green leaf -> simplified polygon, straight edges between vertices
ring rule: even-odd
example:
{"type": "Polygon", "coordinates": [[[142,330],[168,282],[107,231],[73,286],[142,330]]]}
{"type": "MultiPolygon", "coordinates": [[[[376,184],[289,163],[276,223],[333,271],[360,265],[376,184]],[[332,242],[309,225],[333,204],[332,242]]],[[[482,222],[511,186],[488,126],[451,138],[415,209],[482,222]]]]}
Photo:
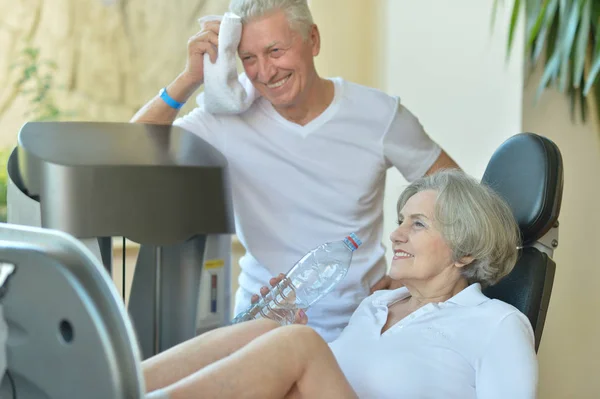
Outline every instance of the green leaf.
{"type": "Polygon", "coordinates": [[[600,2],[596,0],[592,0],[592,15],[591,19],[592,23],[592,30],[594,34],[594,54],[598,54],[598,51],[600,51],[600,30],[596,28],[598,28],[598,24],[600,21],[600,2]]]}
{"type": "Polygon", "coordinates": [[[502,0],[494,0],[491,16],[491,30],[493,30],[495,26],[495,22],[497,18],[497,13],[498,3],[502,3],[504,6],[504,1],[502,0]]]}
{"type": "Polygon", "coordinates": [[[556,50],[557,44],[557,39],[559,36],[560,15],[557,11],[554,16],[554,20],[551,24],[549,28],[547,43],[546,48],[546,60],[549,60],[556,50]]]}
{"type": "Polygon", "coordinates": [[[521,4],[520,0],[515,0],[513,6],[509,30],[508,47],[508,52],[510,55],[510,52],[514,38],[514,34],[518,23],[519,12],[520,13],[521,4]]]}
{"type": "Polygon", "coordinates": [[[536,38],[539,34],[541,29],[548,6],[551,0],[544,0],[540,10],[539,4],[539,0],[526,0],[526,12],[528,21],[527,34],[527,40],[526,49],[531,49],[534,42],[536,38]]]}
{"type": "Polygon", "coordinates": [[[575,113],[575,111],[577,100],[576,90],[573,86],[569,86],[567,93],[569,98],[570,112],[571,120],[573,121],[575,113]]]}
{"type": "MultiPolygon", "coordinates": [[[[593,113],[594,111],[596,115],[600,115],[600,101],[592,101],[593,109],[593,113]]],[[[592,85],[594,97],[596,99],[600,99],[600,85],[592,85]]]]}
{"type": "Polygon", "coordinates": [[[554,45],[554,38],[556,37],[558,22],[557,7],[558,9],[558,0],[550,0],[544,15],[544,20],[538,36],[536,38],[532,38],[535,42],[532,58],[533,63],[537,62],[546,42],[547,35],[548,37],[548,45],[554,45]]]}
{"type": "MultiPolygon", "coordinates": [[[[580,9],[580,5],[578,1],[572,1],[568,10],[568,14],[565,13],[567,17],[563,26],[563,30],[561,33],[560,51],[561,55],[560,77],[559,84],[559,91],[564,92],[567,86],[569,74],[570,59],[574,40],[579,22],[580,9]]],[[[565,3],[565,7],[567,7],[566,0],[561,0],[565,3]]]]}
{"type": "Polygon", "coordinates": [[[35,65],[31,65],[24,70],[24,75],[27,79],[31,77],[37,72],[37,66],[35,65]]]}
{"type": "Polygon", "coordinates": [[[49,68],[53,70],[56,70],[58,66],[57,66],[56,62],[52,61],[47,61],[47,60],[43,62],[44,64],[48,65],[49,68]]]}
{"type": "Polygon", "coordinates": [[[546,65],[541,79],[538,87],[536,97],[536,101],[538,100],[544,90],[548,85],[550,83],[551,79],[555,78],[557,74],[560,67],[560,61],[559,52],[556,50],[548,61],[546,65]]]}
{"type": "Polygon", "coordinates": [[[583,80],[583,75],[585,63],[587,55],[587,50],[588,38],[590,34],[592,7],[592,0],[583,0],[583,8],[581,16],[581,24],[578,31],[578,35],[575,49],[574,58],[573,83],[575,88],[579,88],[580,84],[584,83],[583,80]]]}
{"type": "MultiPolygon", "coordinates": [[[[598,73],[600,70],[600,29],[598,25],[600,16],[600,4],[595,1],[593,5],[593,12],[592,21],[595,25],[594,46],[593,60],[591,61],[591,65],[590,70],[588,74],[586,83],[584,87],[584,94],[586,97],[589,93],[592,87],[594,87],[598,73]]],[[[600,100],[597,101],[598,105],[598,110],[600,113],[600,100]]]]}
{"type": "Polygon", "coordinates": [[[600,55],[597,54],[595,57],[589,72],[586,83],[584,89],[584,95],[586,95],[587,96],[590,90],[594,84],[597,77],[598,73],[600,70],[600,55]]]}
{"type": "Polygon", "coordinates": [[[39,49],[29,47],[24,49],[23,53],[29,57],[33,59],[37,58],[39,53],[39,49]]]}
{"type": "Polygon", "coordinates": [[[584,123],[585,122],[587,118],[587,114],[588,106],[587,98],[584,96],[582,86],[583,88],[583,81],[581,81],[577,90],[581,107],[581,119],[584,123]]]}

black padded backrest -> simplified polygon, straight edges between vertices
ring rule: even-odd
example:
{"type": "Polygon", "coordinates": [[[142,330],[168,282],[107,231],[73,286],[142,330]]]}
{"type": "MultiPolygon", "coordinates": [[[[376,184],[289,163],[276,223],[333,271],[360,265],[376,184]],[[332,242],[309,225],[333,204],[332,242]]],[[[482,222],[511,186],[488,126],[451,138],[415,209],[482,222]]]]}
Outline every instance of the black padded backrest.
{"type": "Polygon", "coordinates": [[[559,149],[553,142],[546,138],[532,133],[522,133],[511,137],[507,140],[494,152],[481,181],[491,187],[505,199],[511,207],[521,230],[523,244],[527,245],[537,240],[545,234],[556,222],[560,211],[563,187],[563,174],[562,159],[559,149]]]}
{"type": "Polygon", "coordinates": [[[563,188],[563,164],[560,152],[557,146],[547,138],[531,133],[522,133],[514,136],[505,141],[493,155],[481,181],[491,187],[508,202],[519,225],[523,244],[518,260],[512,272],[497,284],[484,290],[484,294],[491,298],[499,299],[514,306],[528,317],[534,330],[537,350],[540,342],[551,293],[555,270],[555,263],[547,254],[532,246],[539,239],[547,233],[557,222],[560,211],[563,188]]]}
{"type": "Polygon", "coordinates": [[[539,347],[547,313],[556,267],[554,261],[544,253],[533,247],[527,247],[520,251],[519,258],[512,272],[498,283],[483,290],[484,294],[489,297],[501,300],[514,306],[527,316],[534,330],[536,352],[539,347]]]}

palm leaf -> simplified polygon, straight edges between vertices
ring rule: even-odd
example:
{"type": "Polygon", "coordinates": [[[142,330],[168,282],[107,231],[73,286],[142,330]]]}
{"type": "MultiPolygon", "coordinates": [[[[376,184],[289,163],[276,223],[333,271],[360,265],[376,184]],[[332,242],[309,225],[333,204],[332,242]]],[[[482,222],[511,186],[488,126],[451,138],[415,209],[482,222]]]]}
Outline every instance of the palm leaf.
{"type": "MultiPolygon", "coordinates": [[[[507,42],[508,54],[513,46],[518,25],[523,17],[525,24],[525,48],[531,70],[542,64],[543,72],[538,85],[537,95],[538,99],[547,88],[554,88],[570,97],[571,115],[575,115],[577,106],[581,111],[581,118],[585,121],[587,114],[587,95],[599,93],[598,84],[598,76],[600,72],[600,0],[513,0],[509,25],[507,42]]],[[[494,0],[494,19],[497,7],[503,0],[494,0]]],[[[595,112],[600,114],[600,109],[595,112]]]]}

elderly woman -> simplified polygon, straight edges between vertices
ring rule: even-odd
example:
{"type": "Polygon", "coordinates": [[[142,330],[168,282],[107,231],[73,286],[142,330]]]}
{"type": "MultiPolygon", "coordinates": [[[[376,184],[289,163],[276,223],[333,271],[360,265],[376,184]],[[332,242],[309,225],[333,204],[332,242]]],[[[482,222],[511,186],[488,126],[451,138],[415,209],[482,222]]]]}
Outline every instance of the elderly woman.
{"type": "Polygon", "coordinates": [[[482,287],[494,284],[510,272],[516,262],[519,239],[517,226],[507,205],[491,190],[459,171],[442,171],[414,182],[403,192],[398,202],[398,227],[390,236],[394,251],[390,272],[392,278],[403,284],[402,288],[374,293],[362,302],[339,338],[328,345],[308,327],[299,325],[279,328],[268,320],[254,321],[214,331],[148,360],[144,365],[149,390],[165,387],[163,392],[171,398],[279,398],[288,397],[325,398],[535,398],[537,383],[537,365],[532,328],[527,318],[511,305],[487,298],[481,291],[482,287]]]}

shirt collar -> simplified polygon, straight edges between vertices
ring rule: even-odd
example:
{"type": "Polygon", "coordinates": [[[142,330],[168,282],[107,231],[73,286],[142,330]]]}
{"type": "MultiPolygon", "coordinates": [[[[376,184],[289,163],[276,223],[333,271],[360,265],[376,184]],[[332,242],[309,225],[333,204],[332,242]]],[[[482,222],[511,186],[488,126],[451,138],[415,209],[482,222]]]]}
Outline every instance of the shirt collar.
{"type": "MultiPolygon", "coordinates": [[[[470,285],[451,298],[444,302],[447,304],[454,304],[462,306],[477,306],[489,299],[482,292],[480,283],[475,283],[470,285]]],[[[374,302],[375,305],[388,305],[393,302],[403,299],[411,295],[406,287],[400,287],[400,288],[382,293],[374,302]]]]}
{"type": "Polygon", "coordinates": [[[451,303],[463,306],[477,306],[482,303],[489,299],[482,292],[480,283],[475,283],[470,285],[454,296],[446,301],[446,303],[451,303]]]}
{"type": "Polygon", "coordinates": [[[375,300],[372,302],[376,305],[383,305],[387,306],[391,303],[401,300],[411,295],[406,287],[401,287],[394,290],[388,290],[383,293],[375,300]]]}

